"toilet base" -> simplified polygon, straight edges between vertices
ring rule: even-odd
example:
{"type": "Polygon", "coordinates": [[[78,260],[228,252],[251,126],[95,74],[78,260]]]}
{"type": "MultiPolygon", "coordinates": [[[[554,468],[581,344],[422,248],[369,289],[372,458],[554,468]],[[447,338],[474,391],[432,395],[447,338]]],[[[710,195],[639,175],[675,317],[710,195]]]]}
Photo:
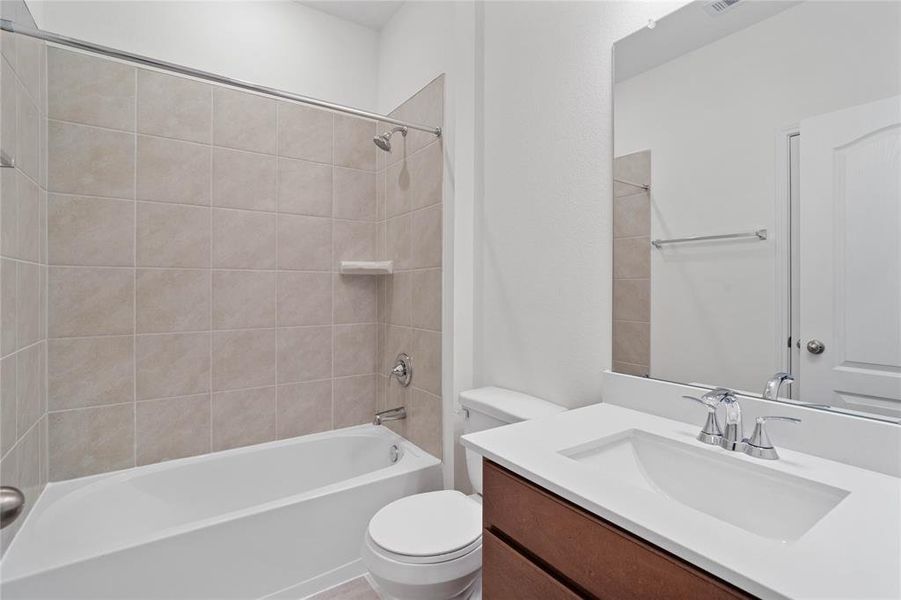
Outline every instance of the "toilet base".
{"type": "Polygon", "coordinates": [[[413,590],[408,587],[402,590],[397,590],[395,582],[381,582],[374,576],[371,573],[370,576],[377,589],[377,593],[384,600],[482,600],[481,579],[480,575],[469,587],[464,589],[459,593],[452,596],[445,595],[446,589],[437,589],[431,586],[420,586],[425,589],[413,590]],[[403,595],[399,596],[391,594],[385,585],[390,589],[401,593],[403,595]]]}
{"type": "Polygon", "coordinates": [[[400,560],[377,546],[367,535],[362,548],[361,557],[378,589],[384,598],[395,600],[478,600],[481,596],[481,567],[482,549],[480,544],[467,554],[450,560],[434,563],[411,563],[400,560]]]}

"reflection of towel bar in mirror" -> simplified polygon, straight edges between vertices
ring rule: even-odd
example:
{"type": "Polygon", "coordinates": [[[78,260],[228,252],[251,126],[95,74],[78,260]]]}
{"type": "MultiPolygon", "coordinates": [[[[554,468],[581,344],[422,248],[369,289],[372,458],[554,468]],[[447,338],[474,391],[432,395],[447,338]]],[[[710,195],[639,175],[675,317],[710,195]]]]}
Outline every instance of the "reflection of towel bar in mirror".
{"type": "Polygon", "coordinates": [[[687,237],[683,238],[661,239],[655,239],[650,242],[654,247],[659,248],[664,245],[680,243],[718,240],[748,238],[756,238],[760,240],[766,240],[768,235],[767,229],[759,229],[754,231],[737,233],[716,235],[687,237]]]}
{"type": "Polygon", "coordinates": [[[647,191],[650,190],[650,185],[638,183],[631,181],[619,178],[614,178],[614,181],[635,187],[642,189],[647,191]]]}

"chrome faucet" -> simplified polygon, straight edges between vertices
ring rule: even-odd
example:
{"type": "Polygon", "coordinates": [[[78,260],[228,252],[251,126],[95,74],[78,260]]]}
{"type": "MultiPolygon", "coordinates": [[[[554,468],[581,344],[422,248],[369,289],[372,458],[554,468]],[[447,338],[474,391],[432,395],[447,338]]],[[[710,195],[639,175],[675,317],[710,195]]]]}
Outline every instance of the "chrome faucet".
{"type": "Polygon", "coordinates": [[[698,437],[699,441],[713,445],[718,445],[730,451],[744,451],[745,442],[743,436],[743,430],[741,408],[733,391],[727,388],[719,387],[705,393],[701,398],[686,395],[682,397],[701,403],[709,408],[707,420],[698,437]],[[725,430],[721,430],[716,412],[720,404],[725,405],[725,430]]]}
{"type": "MultiPolygon", "coordinates": [[[[756,418],[756,425],[750,438],[744,438],[741,407],[733,391],[726,388],[717,388],[706,393],[700,398],[686,395],[682,397],[701,403],[708,408],[708,415],[705,424],[697,437],[699,441],[712,445],[718,445],[729,451],[741,451],[753,457],[770,460],[778,459],[778,453],[766,433],[765,425],[768,420],[775,420],[800,423],[802,419],[780,416],[764,416],[756,418]],[[725,408],[725,430],[721,430],[716,412],[721,403],[725,408]]],[[[791,381],[791,376],[786,373],[778,373],[767,385],[768,391],[772,382],[778,378],[782,381],[791,381]]],[[[779,384],[773,390],[778,393],[779,384]]]]}
{"type": "Polygon", "coordinates": [[[742,411],[739,403],[732,390],[724,390],[721,402],[724,406],[725,418],[725,425],[722,439],[720,444],[724,449],[732,451],[744,451],[747,445],[743,431],[742,411]]]}
{"type": "Polygon", "coordinates": [[[778,400],[781,387],[785,384],[791,384],[796,380],[790,373],[784,372],[776,372],[767,382],[762,395],[763,399],[768,400],[778,400]]]}
{"type": "Polygon", "coordinates": [[[373,424],[376,425],[380,425],[388,421],[392,421],[404,419],[407,417],[405,407],[402,406],[375,413],[373,424]]]}

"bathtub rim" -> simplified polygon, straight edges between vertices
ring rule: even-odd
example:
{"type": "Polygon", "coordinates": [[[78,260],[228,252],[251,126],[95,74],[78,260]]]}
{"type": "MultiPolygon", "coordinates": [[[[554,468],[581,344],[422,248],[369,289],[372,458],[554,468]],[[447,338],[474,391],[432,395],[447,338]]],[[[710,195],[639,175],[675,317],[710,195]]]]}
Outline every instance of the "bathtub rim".
{"type": "Polygon", "coordinates": [[[303,501],[318,498],[377,481],[403,476],[415,471],[441,465],[442,461],[383,425],[364,424],[214,452],[56,482],[50,482],[35,503],[15,538],[0,561],[0,586],[57,569],[64,568],[143,545],[213,527],[222,523],[272,511],[303,501]],[[327,438],[348,436],[367,437],[396,442],[403,452],[398,460],[378,469],[316,488],[247,507],[161,529],[145,536],[105,547],[101,551],[84,553],[73,560],[41,563],[35,566],[23,565],[17,560],[10,565],[8,560],[15,555],[16,543],[27,536],[22,535],[30,521],[46,510],[45,506],[59,501],[69,495],[99,484],[113,485],[143,474],[175,468],[184,464],[205,462],[228,456],[245,454],[267,449],[304,444],[327,438]]]}

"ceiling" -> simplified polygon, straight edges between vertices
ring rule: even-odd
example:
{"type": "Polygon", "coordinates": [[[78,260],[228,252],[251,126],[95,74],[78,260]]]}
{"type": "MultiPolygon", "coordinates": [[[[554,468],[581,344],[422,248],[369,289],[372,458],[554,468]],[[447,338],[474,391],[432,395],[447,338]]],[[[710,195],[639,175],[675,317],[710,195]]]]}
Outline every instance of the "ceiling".
{"type": "Polygon", "coordinates": [[[646,27],[617,42],[614,47],[615,82],[622,81],[762,21],[799,4],[800,0],[759,0],[738,2],[730,10],[713,17],[704,10],[704,5],[711,4],[707,1],[694,1],[667,15],[655,23],[652,30],[646,27]]]}
{"type": "Polygon", "coordinates": [[[301,4],[321,11],[342,19],[350,21],[377,31],[383,27],[400,8],[404,4],[404,0],[299,0],[301,4]]]}

